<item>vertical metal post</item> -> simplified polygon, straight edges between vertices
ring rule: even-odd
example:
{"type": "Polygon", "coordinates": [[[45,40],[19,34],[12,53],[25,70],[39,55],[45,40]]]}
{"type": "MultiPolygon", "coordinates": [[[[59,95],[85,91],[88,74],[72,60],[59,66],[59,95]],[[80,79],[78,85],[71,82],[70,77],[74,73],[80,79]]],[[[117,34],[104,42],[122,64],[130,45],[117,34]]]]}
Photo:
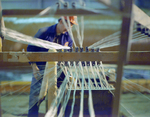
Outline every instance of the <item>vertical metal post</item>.
{"type": "Polygon", "coordinates": [[[128,54],[128,50],[130,50],[130,44],[129,42],[132,36],[133,26],[132,8],[133,4],[133,0],[124,0],[123,3],[122,11],[124,14],[128,14],[128,16],[123,16],[122,21],[121,37],[119,51],[118,61],[117,66],[118,64],[117,71],[117,77],[115,87],[115,96],[113,102],[112,117],[118,117],[119,115],[120,98],[121,92],[121,85],[122,81],[123,67],[124,65],[128,59],[129,55],[128,54]]]}

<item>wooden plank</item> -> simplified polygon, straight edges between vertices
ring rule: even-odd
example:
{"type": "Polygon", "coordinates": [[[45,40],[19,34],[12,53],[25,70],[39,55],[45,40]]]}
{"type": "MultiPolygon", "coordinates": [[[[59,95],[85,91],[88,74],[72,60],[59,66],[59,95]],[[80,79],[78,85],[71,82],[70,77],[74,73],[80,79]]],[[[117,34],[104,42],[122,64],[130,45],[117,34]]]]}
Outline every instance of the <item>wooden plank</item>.
{"type": "Polygon", "coordinates": [[[37,61],[95,61],[106,60],[104,61],[109,63],[112,62],[114,63],[117,59],[117,56],[116,56],[117,52],[106,52],[102,53],[104,52],[99,53],[95,52],[95,53],[90,52],[86,53],[85,52],[81,53],[74,53],[76,52],[68,53],[59,53],[43,52],[38,53],[36,52],[22,52],[24,53],[20,52],[4,52],[0,53],[0,61],[11,62],[20,62],[37,61]],[[22,61],[21,58],[26,59],[22,61]],[[112,54],[115,53],[116,53],[116,54],[112,54]]]}
{"type": "MultiPolygon", "coordinates": [[[[121,4],[120,5],[120,0],[113,0],[113,2],[110,0],[97,0],[97,2],[100,2],[108,7],[108,9],[103,9],[99,8],[99,10],[92,9],[87,7],[83,7],[83,8],[79,6],[76,6],[76,8],[71,7],[65,8],[62,7],[56,10],[56,12],[53,12],[55,13],[51,15],[61,15],[59,16],[66,15],[116,15],[116,13],[120,15],[122,15],[122,12],[120,12],[121,4]]],[[[34,16],[38,14],[43,10],[41,9],[4,9],[2,14],[4,15],[2,16],[9,16],[7,15],[12,16],[17,15],[22,16],[26,15],[31,16],[29,15],[34,16]]],[[[52,7],[52,10],[55,11],[55,8],[52,7]]],[[[49,13],[45,15],[50,15],[49,13]]],[[[39,3],[40,5],[40,2],[39,3]]]]}
{"type": "Polygon", "coordinates": [[[29,81],[24,81],[26,82],[22,81],[21,82],[19,81],[12,81],[14,82],[10,81],[2,81],[1,84],[0,89],[0,93],[3,94],[10,92],[14,92],[14,94],[17,94],[21,92],[28,93],[30,92],[30,88],[31,82],[29,81]]]}
{"type": "MultiPolygon", "coordinates": [[[[42,10],[38,9],[25,9],[27,10],[19,9],[20,10],[16,9],[13,9],[9,10],[3,10],[3,16],[11,15],[9,16],[18,15],[22,16],[25,15],[34,16],[40,13],[42,10]]],[[[93,11],[88,11],[81,9],[59,9],[55,12],[57,13],[52,14],[52,15],[56,14],[54,15],[84,15],[82,14],[87,15],[97,15],[95,14],[99,15],[99,13],[91,12],[93,11]]]]}
{"type": "MultiPolygon", "coordinates": [[[[57,9],[57,11],[53,14],[51,15],[62,15],[60,16],[65,15],[99,15],[103,14],[102,10],[101,12],[94,11],[94,10],[78,9],[57,9]]],[[[23,15],[30,16],[34,16],[38,14],[43,10],[39,9],[25,9],[27,10],[21,9],[13,9],[9,10],[3,10],[2,14],[4,15],[2,16],[18,16],[16,15],[21,16],[25,16],[23,15]]],[[[104,10],[104,13],[108,15],[111,14],[115,14],[109,11],[105,10],[104,10]]],[[[49,14],[45,14],[48,15],[49,17],[49,14]]]]}
{"type": "MultiPolygon", "coordinates": [[[[1,92],[0,93],[0,117],[2,117],[2,113],[1,102],[1,92]]],[[[1,90],[1,86],[0,89],[1,90]]]]}
{"type": "Polygon", "coordinates": [[[42,10],[38,9],[29,9],[31,10],[27,9],[26,10],[20,9],[11,9],[7,10],[8,9],[2,11],[2,15],[5,16],[10,15],[8,16],[19,15],[35,15],[39,14],[42,10]]]}
{"type": "MultiPolygon", "coordinates": [[[[65,53],[61,53],[39,52],[41,53],[33,52],[0,52],[0,61],[3,62],[21,62],[38,61],[103,61],[103,64],[116,64],[118,60],[118,53],[117,51],[113,51],[107,52],[108,51],[104,51],[102,52],[88,52],[78,53],[74,52],[70,53],[69,52],[65,53]]],[[[150,65],[150,51],[133,51],[135,52],[130,52],[130,55],[129,60],[127,64],[134,65],[150,65]]]]}
{"type": "Polygon", "coordinates": [[[1,29],[2,25],[1,21],[2,23],[2,13],[1,0],[0,1],[0,52],[2,52],[2,40],[1,36],[2,34],[1,29]]]}
{"type": "Polygon", "coordinates": [[[118,61],[117,66],[118,64],[117,71],[117,77],[115,87],[115,91],[114,95],[115,95],[113,102],[112,117],[119,117],[120,98],[121,92],[122,78],[123,72],[123,68],[124,64],[128,61],[129,57],[129,53],[128,52],[130,49],[130,44],[132,44],[128,42],[132,39],[133,23],[132,8],[133,4],[133,0],[128,0],[130,1],[124,1],[123,12],[131,15],[129,16],[131,17],[123,17],[122,20],[121,36],[120,41],[119,52],[118,61]]]}

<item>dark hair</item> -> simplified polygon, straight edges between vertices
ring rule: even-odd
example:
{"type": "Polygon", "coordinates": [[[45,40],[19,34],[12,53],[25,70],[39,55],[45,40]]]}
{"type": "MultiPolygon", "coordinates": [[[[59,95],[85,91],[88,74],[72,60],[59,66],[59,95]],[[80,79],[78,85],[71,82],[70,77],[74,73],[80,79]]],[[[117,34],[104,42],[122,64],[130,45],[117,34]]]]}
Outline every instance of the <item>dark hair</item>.
{"type": "Polygon", "coordinates": [[[61,18],[60,19],[59,17],[58,22],[60,22],[61,18]]]}
{"type": "MultiPolygon", "coordinates": [[[[58,21],[59,23],[61,19],[62,21],[62,18],[59,18],[58,21]]],[[[66,18],[65,21],[67,22],[66,18]]]]}
{"type": "MultiPolygon", "coordinates": [[[[59,17],[58,22],[60,22],[61,18],[60,19],[59,17]]],[[[74,24],[70,22],[72,26],[73,24],[74,26],[74,24]]],[[[66,18],[65,21],[67,22],[66,18]]]]}

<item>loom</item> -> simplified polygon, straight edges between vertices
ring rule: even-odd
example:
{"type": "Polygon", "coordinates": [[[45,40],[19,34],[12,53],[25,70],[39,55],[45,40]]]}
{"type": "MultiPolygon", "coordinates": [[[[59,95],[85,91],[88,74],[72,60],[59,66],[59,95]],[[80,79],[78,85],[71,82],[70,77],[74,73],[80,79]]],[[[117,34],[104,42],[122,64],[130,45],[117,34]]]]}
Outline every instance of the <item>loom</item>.
{"type": "MultiPolygon", "coordinates": [[[[80,49],[76,47],[74,50],[70,49],[70,52],[66,51],[62,52],[51,52],[45,53],[23,52],[25,51],[19,52],[2,52],[0,53],[0,57],[1,61],[8,62],[19,62],[40,61],[69,61],[74,62],[74,61],[78,62],[84,66],[86,64],[90,61],[94,61],[93,64],[96,65],[94,64],[100,65],[100,61],[102,61],[104,65],[105,64],[117,64],[117,77],[115,85],[115,88],[114,87],[110,85],[109,89],[113,90],[115,89],[115,94],[114,92],[115,97],[113,101],[112,112],[112,114],[110,111],[109,115],[115,117],[119,115],[119,104],[121,88],[122,74],[123,67],[125,64],[128,65],[149,65],[150,63],[150,52],[148,51],[130,51],[130,45],[129,41],[131,40],[133,28],[133,21],[134,21],[138,22],[138,26],[137,31],[141,31],[143,35],[144,34],[149,36],[150,34],[148,30],[149,30],[149,17],[137,7],[133,5],[133,1],[124,1],[124,6],[120,4],[121,0],[114,0],[113,2],[110,0],[107,1],[103,0],[98,1],[100,2],[107,6],[110,9],[107,11],[91,11],[85,7],[83,8],[78,6],[77,7],[75,3],[72,3],[72,8],[68,8],[69,3],[65,3],[64,8],[59,7],[62,4],[58,3],[58,9],[56,9],[55,14],[58,15],[100,15],[109,14],[113,15],[118,14],[122,16],[122,24],[119,41],[120,39],[120,44],[118,42],[117,45],[121,45],[120,46],[119,51],[99,51],[98,52],[99,48],[93,48],[91,47],[89,51],[88,48],[80,48],[80,49]],[[144,21],[140,19],[141,16],[144,17],[144,21]],[[134,17],[133,19],[133,14],[131,13],[134,13],[134,17]],[[145,27],[147,28],[143,28],[143,26],[145,27]],[[99,64],[96,63],[99,62],[99,64]]],[[[39,13],[41,11],[34,11],[32,12],[28,11],[24,13],[23,12],[23,11],[14,10],[14,12],[8,11],[7,10],[3,11],[4,16],[5,15],[9,14],[14,15],[20,14],[29,15],[34,15],[39,13]]],[[[14,39],[15,42],[15,37],[11,37],[11,33],[9,32],[14,32],[11,30],[2,28],[2,31],[4,35],[8,39],[14,39]]],[[[100,87],[96,87],[96,84],[93,83],[91,89],[92,90],[100,91],[101,89],[100,87]]],[[[82,84],[81,87],[77,85],[77,90],[81,90],[85,89],[85,96],[87,94],[88,88],[82,88],[82,84]]],[[[27,44],[33,44],[35,43],[29,40],[25,41],[20,39],[20,42],[27,44]]],[[[47,48],[52,49],[53,44],[49,43],[49,46],[47,43],[47,48]]],[[[67,84],[69,91],[69,87],[73,87],[75,88],[75,85],[71,86],[71,84],[67,84]]],[[[83,83],[83,81],[79,79],[78,80],[80,81],[77,81],[83,83]]],[[[72,111],[71,110],[67,112],[65,113],[67,114],[72,111]]],[[[17,37],[22,36],[15,32],[18,34],[17,37]]],[[[60,48],[65,49],[61,45],[60,48]]],[[[89,84],[86,80],[85,83],[89,84]]],[[[98,93],[103,93],[103,91],[102,91],[98,93]]],[[[77,92],[78,95],[81,92],[77,92]]],[[[82,114],[79,116],[83,116],[83,112],[82,114]]],[[[27,37],[28,38],[32,39],[33,38],[27,37]]],[[[35,41],[39,41],[38,39],[35,41]]],[[[40,42],[43,43],[44,45],[44,42],[40,42]]],[[[69,110],[68,106],[67,109],[69,110]]],[[[70,101],[69,104],[71,103],[70,101]]]]}

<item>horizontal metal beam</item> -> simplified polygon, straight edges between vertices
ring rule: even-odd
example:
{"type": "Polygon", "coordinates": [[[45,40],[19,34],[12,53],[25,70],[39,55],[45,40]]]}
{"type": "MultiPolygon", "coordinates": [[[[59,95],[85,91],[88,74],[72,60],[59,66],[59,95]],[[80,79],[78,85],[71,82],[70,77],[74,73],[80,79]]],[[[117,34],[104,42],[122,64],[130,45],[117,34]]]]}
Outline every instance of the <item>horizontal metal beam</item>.
{"type": "MultiPolygon", "coordinates": [[[[118,60],[118,52],[116,51],[108,51],[110,52],[104,51],[106,52],[85,52],[81,53],[71,52],[73,53],[65,52],[59,53],[41,52],[40,53],[34,52],[1,52],[0,55],[0,61],[7,62],[19,62],[40,61],[102,61],[104,65],[105,64],[116,64],[118,60]]],[[[136,51],[132,52],[129,52],[130,56],[129,60],[127,64],[134,65],[150,65],[150,51],[136,51]]]]}

